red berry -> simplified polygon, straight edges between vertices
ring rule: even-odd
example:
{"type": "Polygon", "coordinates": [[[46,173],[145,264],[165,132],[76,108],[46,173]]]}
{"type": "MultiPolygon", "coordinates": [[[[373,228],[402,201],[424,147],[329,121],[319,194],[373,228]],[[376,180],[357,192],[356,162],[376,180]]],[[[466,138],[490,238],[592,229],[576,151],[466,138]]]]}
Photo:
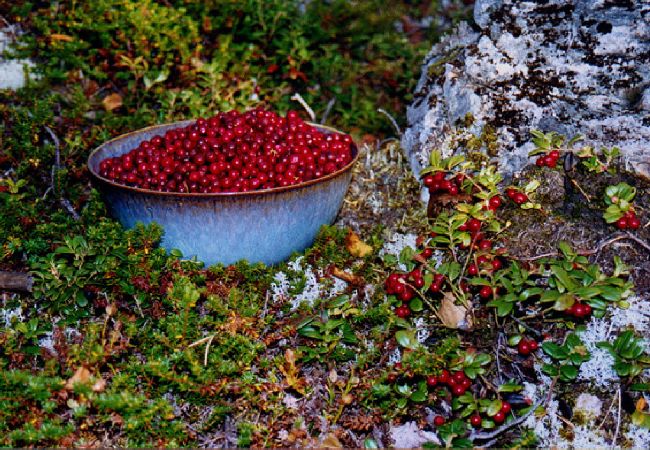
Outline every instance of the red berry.
{"type": "Polygon", "coordinates": [[[462,371],[456,371],[452,376],[452,381],[456,384],[461,384],[466,378],[465,373],[462,371]]]}
{"type": "Polygon", "coordinates": [[[497,195],[492,197],[489,200],[489,207],[493,209],[496,209],[500,207],[502,203],[502,202],[501,198],[497,195]]]}
{"type": "Polygon", "coordinates": [[[481,426],[482,422],[482,419],[480,415],[476,414],[475,414],[470,417],[470,423],[473,427],[477,428],[481,426]]]}
{"type": "Polygon", "coordinates": [[[470,231],[477,232],[479,231],[482,225],[482,223],[478,220],[474,218],[467,220],[467,226],[470,231]]]}
{"type": "Polygon", "coordinates": [[[423,178],[423,182],[424,186],[429,187],[431,187],[435,181],[434,177],[431,175],[427,175],[423,178]]]}
{"type": "Polygon", "coordinates": [[[550,168],[554,168],[556,167],[557,159],[555,159],[552,157],[547,155],[543,159],[544,166],[545,165],[550,168]]]}
{"type": "Polygon", "coordinates": [[[502,406],[500,410],[502,412],[505,414],[508,414],[511,410],[511,406],[509,402],[503,401],[502,404],[502,406]]]}
{"type": "Polygon", "coordinates": [[[585,311],[584,304],[579,303],[574,305],[574,315],[577,317],[581,318],[585,316],[585,311]]]}
{"type": "Polygon", "coordinates": [[[393,366],[394,369],[399,371],[403,370],[403,364],[400,362],[396,362],[393,366]]]}
{"type": "Polygon", "coordinates": [[[520,192],[515,192],[517,193],[513,194],[512,199],[516,204],[522,204],[528,201],[528,197],[524,193],[520,192]]]}
{"type": "Polygon", "coordinates": [[[451,195],[458,195],[459,191],[458,187],[454,185],[453,185],[449,187],[448,192],[451,195]]]}
{"type": "Polygon", "coordinates": [[[627,218],[623,217],[620,217],[616,222],[616,227],[622,230],[627,228],[628,226],[628,222],[627,218]]]}
{"type": "Polygon", "coordinates": [[[479,296],[484,299],[487,299],[492,297],[493,295],[493,291],[492,287],[488,286],[482,286],[479,292],[479,296]]]}
{"type": "Polygon", "coordinates": [[[461,385],[463,384],[455,384],[457,385],[453,385],[451,389],[453,395],[455,396],[459,396],[463,395],[466,391],[466,389],[461,385]]]}
{"type": "Polygon", "coordinates": [[[503,266],[503,265],[500,259],[496,258],[494,258],[491,263],[492,267],[492,269],[496,271],[501,269],[503,266]]]}
{"type": "Polygon", "coordinates": [[[479,241],[479,249],[483,250],[487,250],[491,249],[493,244],[490,240],[484,240],[486,239],[479,241]]]}
{"type": "Polygon", "coordinates": [[[437,385],[438,383],[438,379],[434,376],[429,376],[426,378],[426,382],[428,386],[433,387],[437,385]]]}
{"type": "Polygon", "coordinates": [[[389,373],[387,377],[387,381],[392,384],[393,383],[397,380],[397,374],[393,373],[389,373]]]}
{"type": "Polygon", "coordinates": [[[462,381],[461,386],[466,390],[470,388],[472,384],[471,380],[467,378],[466,378],[462,381]]]}
{"type": "Polygon", "coordinates": [[[479,266],[480,265],[487,263],[489,260],[489,259],[486,255],[481,255],[477,257],[476,262],[479,266]]]}
{"type": "Polygon", "coordinates": [[[519,354],[526,356],[530,354],[531,350],[527,340],[523,339],[518,343],[518,350],[519,354]]]}
{"type": "Polygon", "coordinates": [[[557,150],[553,150],[547,155],[556,160],[560,157],[560,152],[557,150]]]}
{"type": "Polygon", "coordinates": [[[531,339],[531,340],[528,341],[529,347],[532,353],[533,352],[539,349],[539,345],[537,341],[531,339]]]}
{"type": "Polygon", "coordinates": [[[500,424],[504,422],[506,417],[504,413],[502,411],[498,411],[492,418],[496,424],[500,424]]]}
{"type": "Polygon", "coordinates": [[[444,369],[443,369],[441,373],[438,377],[438,382],[441,384],[449,384],[450,380],[451,380],[451,376],[448,370],[444,369]]]}
{"type": "Polygon", "coordinates": [[[397,307],[395,311],[395,313],[398,317],[402,318],[406,318],[410,316],[411,315],[411,311],[409,307],[405,305],[400,305],[402,306],[397,307]]]}
{"type": "Polygon", "coordinates": [[[442,416],[435,416],[434,419],[434,425],[439,426],[441,426],[445,424],[445,418],[442,416]]]}
{"type": "Polygon", "coordinates": [[[635,216],[628,220],[628,227],[633,230],[635,230],[639,228],[641,224],[640,219],[639,219],[635,216]]]}
{"type": "Polygon", "coordinates": [[[467,271],[470,276],[476,276],[479,274],[479,270],[477,265],[473,263],[468,266],[467,271]]]}
{"type": "Polygon", "coordinates": [[[512,188],[508,188],[507,190],[506,188],[506,196],[510,198],[511,199],[513,198],[515,193],[517,193],[517,191],[516,190],[512,188]]]}
{"type": "Polygon", "coordinates": [[[589,316],[592,312],[592,307],[588,304],[584,304],[583,307],[583,311],[584,317],[585,317],[589,316]]]}
{"type": "Polygon", "coordinates": [[[428,248],[423,249],[422,253],[421,251],[421,256],[427,259],[431,258],[433,254],[433,250],[434,249],[426,247],[428,248]]]}
{"type": "Polygon", "coordinates": [[[536,166],[541,167],[543,167],[545,164],[545,158],[543,157],[539,157],[535,162],[536,166]]]}

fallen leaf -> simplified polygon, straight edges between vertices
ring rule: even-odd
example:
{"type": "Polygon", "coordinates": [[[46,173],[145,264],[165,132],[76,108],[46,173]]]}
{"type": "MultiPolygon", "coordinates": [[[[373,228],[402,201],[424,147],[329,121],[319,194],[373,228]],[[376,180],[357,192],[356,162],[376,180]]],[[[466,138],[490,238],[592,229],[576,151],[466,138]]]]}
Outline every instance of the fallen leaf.
{"type": "Polygon", "coordinates": [[[74,37],[68,35],[62,34],[51,34],[49,38],[53,41],[72,42],[74,41],[74,37]]]}
{"type": "Polygon", "coordinates": [[[321,442],[320,446],[324,448],[343,448],[343,446],[339,440],[334,434],[330,433],[321,441],[321,442]]]}
{"type": "Polygon", "coordinates": [[[464,305],[457,305],[453,294],[449,292],[446,292],[442,300],[437,315],[445,327],[454,329],[471,330],[473,326],[473,321],[471,311],[464,305]]]}
{"type": "Polygon", "coordinates": [[[106,386],[106,382],[103,378],[99,378],[93,385],[92,387],[92,391],[97,393],[102,392],[104,391],[106,386]]]}
{"type": "Polygon", "coordinates": [[[364,257],[369,255],[373,252],[373,248],[369,245],[365,243],[361,240],[357,234],[350,230],[347,235],[345,239],[345,244],[346,248],[350,254],[356,257],[364,257]]]}
{"type": "Polygon", "coordinates": [[[296,391],[304,395],[305,391],[306,381],[299,377],[299,370],[296,366],[296,358],[295,353],[290,349],[285,350],[285,364],[277,366],[285,377],[287,384],[296,391]]]}
{"type": "Polygon", "coordinates": [[[333,265],[330,270],[331,275],[344,281],[352,285],[358,286],[366,284],[364,278],[345,271],[333,265]]]}
{"type": "Polygon", "coordinates": [[[104,98],[102,102],[104,107],[107,111],[111,111],[118,108],[122,106],[123,100],[121,96],[117,93],[113,93],[104,98]]]}
{"type": "Polygon", "coordinates": [[[84,367],[79,367],[76,371],[71,378],[68,379],[66,383],[65,388],[69,390],[73,390],[75,384],[80,383],[84,384],[89,382],[91,374],[89,370],[84,367]]]}

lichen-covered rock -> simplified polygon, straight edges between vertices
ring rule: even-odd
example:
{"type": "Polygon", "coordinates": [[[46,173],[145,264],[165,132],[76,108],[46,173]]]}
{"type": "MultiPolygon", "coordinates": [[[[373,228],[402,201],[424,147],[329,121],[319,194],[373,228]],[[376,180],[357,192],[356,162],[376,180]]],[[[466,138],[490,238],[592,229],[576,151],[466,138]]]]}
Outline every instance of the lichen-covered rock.
{"type": "Polygon", "coordinates": [[[10,28],[0,29],[0,89],[9,89],[16,90],[24,86],[28,76],[25,70],[33,67],[33,62],[26,60],[19,60],[2,57],[9,48],[14,30],[10,28]]]}
{"type": "Polygon", "coordinates": [[[430,150],[437,147],[446,155],[458,149],[467,149],[471,135],[485,135],[487,130],[496,137],[498,145],[483,145],[483,151],[498,159],[504,173],[514,173],[533,160],[528,159],[530,130],[555,131],[568,135],[583,134],[586,143],[597,147],[620,147],[628,167],[646,176],[650,175],[650,2],[638,0],[555,0],[542,1],[500,0],[477,0],[474,11],[475,29],[463,22],[453,34],[434,47],[425,60],[413,103],[407,113],[409,127],[401,140],[414,170],[417,174],[426,163],[430,150]]]}

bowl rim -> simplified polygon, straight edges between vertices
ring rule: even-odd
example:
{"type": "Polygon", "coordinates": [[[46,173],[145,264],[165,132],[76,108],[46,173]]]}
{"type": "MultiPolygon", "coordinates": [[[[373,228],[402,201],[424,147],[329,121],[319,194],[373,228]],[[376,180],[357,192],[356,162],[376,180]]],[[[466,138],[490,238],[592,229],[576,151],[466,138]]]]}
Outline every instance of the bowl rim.
{"type": "MultiPolygon", "coordinates": [[[[181,121],[152,125],[119,135],[103,143],[94,149],[88,156],[86,165],[92,176],[104,183],[119,189],[143,194],[163,196],[164,197],[182,197],[217,198],[250,197],[297,190],[333,179],[350,170],[357,161],[359,157],[359,151],[356,143],[352,142],[352,148],[353,156],[351,161],[346,165],[336,171],[319,178],[306,181],[294,185],[241,192],[222,192],[214,193],[164,192],[151,189],[146,189],[120,184],[102,176],[94,170],[90,163],[91,159],[106,146],[121,139],[146,131],[154,131],[158,128],[173,126],[184,127],[196,122],[196,119],[190,119],[181,121]]],[[[308,125],[325,130],[331,133],[346,134],[332,127],[311,122],[305,121],[308,125]]]]}

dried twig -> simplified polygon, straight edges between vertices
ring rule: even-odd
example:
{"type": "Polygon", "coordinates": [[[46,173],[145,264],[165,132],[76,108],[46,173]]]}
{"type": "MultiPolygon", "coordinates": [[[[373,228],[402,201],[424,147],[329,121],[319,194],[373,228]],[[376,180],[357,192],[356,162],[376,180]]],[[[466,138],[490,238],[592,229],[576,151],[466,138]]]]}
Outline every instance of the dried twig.
{"type": "Polygon", "coordinates": [[[322,116],[320,122],[320,124],[325,124],[326,121],[332,109],[336,102],[336,98],[334,97],[330,99],[322,116]]]}
{"type": "Polygon", "coordinates": [[[397,122],[392,115],[383,109],[378,107],[377,111],[383,114],[388,117],[389,120],[400,137],[402,136],[402,132],[397,122]]]}
{"type": "Polygon", "coordinates": [[[544,400],[540,400],[540,401],[533,405],[527,413],[508,423],[503,425],[496,429],[490,432],[472,432],[469,437],[470,441],[479,440],[488,440],[493,439],[504,432],[522,423],[531,415],[535,412],[538,407],[542,404],[544,400]]]}
{"type": "Polygon", "coordinates": [[[621,416],[622,402],[621,398],[622,396],[621,389],[622,389],[620,385],[619,384],[618,395],[618,404],[617,421],[616,428],[614,436],[612,443],[612,447],[616,447],[616,444],[620,429],[621,421],[621,416]]]}
{"type": "Polygon", "coordinates": [[[313,110],[304,99],[300,94],[296,93],[291,97],[291,101],[292,100],[299,102],[307,112],[309,115],[312,122],[315,122],[316,118],[316,116],[313,110]]]}
{"type": "Polygon", "coordinates": [[[53,191],[55,195],[59,197],[59,200],[64,209],[66,209],[76,221],[80,220],[80,216],[76,211],[69,200],[62,196],[60,191],[57,187],[56,174],[62,167],[60,149],[60,142],[57,136],[49,126],[44,126],[44,128],[50,136],[55,146],[55,160],[51,170],[51,186],[46,191],[43,197],[44,199],[50,191],[53,191]]]}
{"type": "MultiPolygon", "coordinates": [[[[650,251],[650,245],[644,241],[630,233],[625,233],[604,241],[599,244],[595,249],[583,250],[577,250],[576,253],[582,256],[590,256],[598,253],[608,246],[618,241],[628,239],[634,241],[648,251],[650,251]]],[[[520,261],[532,261],[549,257],[556,257],[560,255],[558,252],[551,252],[543,254],[530,257],[516,258],[520,261]]]]}

